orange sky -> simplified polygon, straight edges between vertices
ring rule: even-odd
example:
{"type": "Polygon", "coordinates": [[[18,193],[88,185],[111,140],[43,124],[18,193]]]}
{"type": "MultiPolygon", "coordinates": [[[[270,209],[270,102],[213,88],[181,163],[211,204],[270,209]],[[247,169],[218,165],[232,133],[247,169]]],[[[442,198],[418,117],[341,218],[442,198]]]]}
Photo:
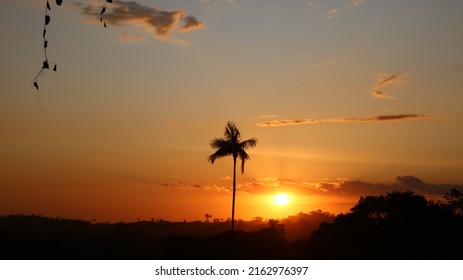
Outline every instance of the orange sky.
{"type": "Polygon", "coordinates": [[[463,2],[454,1],[443,3],[429,0],[400,2],[388,1],[228,1],[117,1],[107,6],[106,30],[98,20],[99,4],[87,1],[64,2],[61,8],[52,3],[50,23],[47,27],[48,58],[58,65],[58,72],[47,71],[37,79],[40,90],[40,107],[37,92],[31,82],[40,69],[44,58],[42,33],[45,1],[29,0],[5,0],[0,11],[3,59],[0,68],[0,183],[0,215],[19,213],[110,221],[145,219],[202,220],[205,213],[225,219],[231,215],[231,194],[232,158],[221,159],[212,166],[206,159],[213,151],[208,144],[215,137],[221,136],[227,120],[235,121],[245,140],[255,136],[260,142],[248,152],[251,158],[243,175],[238,175],[237,218],[251,219],[256,216],[271,218],[320,209],[337,213],[348,211],[361,195],[376,195],[395,190],[411,190],[435,196],[463,183],[462,109],[463,40],[461,34],[463,2]],[[286,192],[292,197],[288,205],[278,206],[271,201],[274,194],[286,192]]]}

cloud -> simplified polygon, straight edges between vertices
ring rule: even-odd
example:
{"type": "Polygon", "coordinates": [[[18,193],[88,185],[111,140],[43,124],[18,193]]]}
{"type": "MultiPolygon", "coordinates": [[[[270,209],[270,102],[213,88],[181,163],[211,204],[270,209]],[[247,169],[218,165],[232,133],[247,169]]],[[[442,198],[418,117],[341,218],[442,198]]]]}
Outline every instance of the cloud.
{"type": "Polygon", "coordinates": [[[382,115],[369,117],[351,118],[338,118],[326,119],[322,119],[321,122],[377,122],[398,121],[410,119],[414,119],[431,118],[433,117],[431,115],[409,114],[398,114],[396,115],[382,115]]]}
{"type": "Polygon", "coordinates": [[[321,123],[342,123],[365,122],[381,122],[400,121],[417,119],[430,118],[434,117],[431,115],[417,114],[399,114],[395,115],[384,115],[363,117],[359,117],[329,118],[317,120],[312,119],[294,120],[278,120],[262,121],[255,124],[260,127],[267,127],[290,126],[321,123]]]}
{"type": "Polygon", "coordinates": [[[287,126],[291,126],[309,124],[313,124],[318,122],[318,121],[311,119],[305,119],[301,120],[278,120],[262,121],[257,123],[257,126],[264,127],[268,127],[287,126]]]}
{"type": "Polygon", "coordinates": [[[200,2],[202,3],[208,12],[214,13],[218,13],[223,9],[239,10],[240,7],[236,0],[201,0],[200,2]]]}
{"type": "MultiPolygon", "coordinates": [[[[453,189],[463,190],[463,184],[436,184],[428,183],[418,177],[411,175],[406,175],[402,176],[398,176],[390,182],[384,183],[375,183],[345,178],[324,179],[319,181],[309,180],[300,180],[272,177],[254,178],[244,183],[237,184],[237,192],[243,194],[243,193],[259,195],[272,195],[278,193],[285,193],[297,195],[318,196],[358,197],[363,196],[376,196],[397,191],[412,191],[418,194],[432,197],[434,199],[453,189]]],[[[173,188],[188,191],[199,191],[229,194],[232,190],[228,182],[226,186],[213,184],[196,184],[177,181],[151,182],[150,183],[155,186],[165,188],[173,188]]],[[[227,177],[224,181],[229,181],[227,177]]]]}
{"type": "Polygon", "coordinates": [[[394,73],[384,73],[379,76],[379,79],[376,85],[377,87],[382,88],[395,85],[398,79],[399,79],[405,76],[405,73],[401,72],[396,72],[394,73]]]}
{"type": "Polygon", "coordinates": [[[179,189],[184,190],[197,190],[214,192],[223,193],[229,193],[232,187],[228,186],[224,186],[213,184],[205,184],[205,185],[189,183],[178,181],[169,181],[167,182],[151,182],[153,185],[162,187],[179,189]]]}
{"type": "Polygon", "coordinates": [[[337,9],[333,9],[325,16],[329,19],[331,19],[335,17],[339,11],[337,9]]]}
{"type": "Polygon", "coordinates": [[[395,99],[395,97],[391,96],[388,94],[383,92],[382,89],[385,88],[395,87],[403,83],[405,78],[407,77],[407,73],[401,72],[396,72],[392,73],[383,73],[379,75],[376,83],[373,87],[371,93],[374,97],[378,98],[387,99],[395,99]]]}
{"type": "Polygon", "coordinates": [[[336,65],[339,59],[338,57],[334,57],[327,60],[314,64],[314,67],[317,68],[323,67],[325,66],[329,67],[334,66],[336,65]]]}
{"type": "Polygon", "coordinates": [[[257,117],[261,118],[275,118],[279,116],[277,115],[261,115],[257,117]]]}
{"type": "Polygon", "coordinates": [[[185,32],[187,32],[196,29],[200,29],[204,28],[204,23],[193,16],[187,16],[182,19],[184,21],[184,25],[180,27],[180,31],[185,32]]]}
{"type": "MultiPolygon", "coordinates": [[[[204,23],[193,16],[184,14],[186,13],[180,10],[176,11],[164,11],[153,8],[147,7],[136,2],[132,2],[114,1],[104,14],[104,19],[106,23],[117,27],[126,26],[130,26],[142,29],[144,31],[154,35],[158,39],[167,41],[173,31],[187,32],[196,29],[200,29],[204,28],[204,23]]],[[[93,3],[83,7],[83,14],[95,19],[96,20],[99,18],[101,10],[100,6],[93,3]]]]}
{"type": "Polygon", "coordinates": [[[335,179],[331,180],[327,179],[323,181],[317,182],[302,181],[274,178],[258,178],[246,184],[240,185],[240,190],[252,194],[273,194],[277,192],[284,192],[302,195],[325,195],[348,196],[358,196],[383,195],[389,192],[400,191],[412,191],[419,194],[432,196],[441,195],[453,189],[463,189],[463,185],[455,184],[433,184],[427,183],[417,177],[410,175],[396,177],[394,181],[390,183],[374,183],[357,180],[335,179]]]}
{"type": "Polygon", "coordinates": [[[312,7],[317,7],[324,6],[324,4],[319,2],[311,1],[306,1],[307,6],[312,7]]]}
{"type": "Polygon", "coordinates": [[[388,99],[393,100],[391,99],[396,99],[396,97],[391,96],[385,93],[378,90],[374,90],[376,91],[372,91],[372,95],[377,98],[384,99],[388,99]]]}
{"type": "Polygon", "coordinates": [[[366,1],[364,0],[352,0],[351,3],[351,5],[355,7],[356,6],[358,6],[364,3],[366,1]]]}
{"type": "MultiPolygon", "coordinates": [[[[419,194],[426,195],[441,195],[446,192],[450,191],[452,188],[459,189],[463,189],[463,185],[453,184],[432,184],[424,182],[423,180],[417,177],[410,175],[400,176],[396,177],[394,181],[388,184],[379,184],[365,183],[360,181],[354,182],[349,182],[354,188],[349,190],[352,194],[361,195],[376,195],[385,194],[386,192],[401,191],[412,191],[419,194]],[[366,187],[362,188],[354,189],[363,183],[366,187]]],[[[342,189],[345,186],[341,186],[342,189]]]]}

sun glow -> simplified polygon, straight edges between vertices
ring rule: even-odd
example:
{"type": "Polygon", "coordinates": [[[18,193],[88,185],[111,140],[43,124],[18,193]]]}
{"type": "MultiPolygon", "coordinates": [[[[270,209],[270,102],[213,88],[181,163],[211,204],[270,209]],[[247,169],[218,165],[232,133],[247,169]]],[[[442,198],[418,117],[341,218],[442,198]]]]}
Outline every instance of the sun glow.
{"type": "Polygon", "coordinates": [[[288,203],[289,202],[289,198],[288,195],[281,193],[276,195],[275,195],[273,199],[274,203],[278,205],[284,205],[288,203]]]}

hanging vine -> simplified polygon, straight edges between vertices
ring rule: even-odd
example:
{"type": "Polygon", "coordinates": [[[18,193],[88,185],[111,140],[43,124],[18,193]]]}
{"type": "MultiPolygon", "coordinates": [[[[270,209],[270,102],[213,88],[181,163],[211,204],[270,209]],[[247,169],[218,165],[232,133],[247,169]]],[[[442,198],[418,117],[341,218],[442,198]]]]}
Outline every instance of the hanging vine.
{"type": "MultiPolygon", "coordinates": [[[[42,63],[42,67],[38,73],[33,80],[32,85],[36,88],[37,92],[37,103],[39,107],[42,111],[46,112],[46,110],[41,106],[40,99],[39,80],[38,82],[40,76],[44,75],[47,70],[52,66],[52,70],[56,72],[57,70],[57,64],[49,60],[47,52],[48,45],[47,34],[47,27],[50,23],[51,19],[49,12],[51,12],[51,7],[48,0],[46,2],[44,18],[43,32],[42,35],[43,39],[44,59],[42,63]]],[[[107,3],[112,3],[112,0],[105,0],[105,2],[100,13],[100,20],[103,24],[105,28],[107,27],[106,23],[103,18],[103,14],[105,13],[107,3]]],[[[64,0],[56,0],[56,5],[61,6],[64,0]]]]}
{"type": "Polygon", "coordinates": [[[108,3],[112,3],[112,0],[106,0],[104,4],[100,13],[100,22],[103,22],[104,27],[107,28],[106,22],[104,21],[103,14],[104,14],[106,10],[106,6],[108,3]]]}
{"type": "MultiPolygon", "coordinates": [[[[51,11],[51,7],[49,1],[47,0],[46,2],[44,20],[43,31],[42,35],[43,39],[44,59],[42,63],[42,67],[38,74],[37,74],[33,80],[33,86],[36,88],[37,92],[37,102],[39,107],[42,111],[46,112],[46,110],[41,106],[40,101],[40,93],[38,80],[41,75],[45,74],[46,70],[50,69],[50,65],[54,66],[52,67],[53,71],[57,72],[57,64],[51,61],[49,61],[47,53],[48,43],[47,36],[46,38],[47,32],[47,27],[51,20],[51,18],[49,14],[47,14],[51,11]]],[[[61,0],[56,0],[56,4],[60,7],[63,1],[61,0]]]]}

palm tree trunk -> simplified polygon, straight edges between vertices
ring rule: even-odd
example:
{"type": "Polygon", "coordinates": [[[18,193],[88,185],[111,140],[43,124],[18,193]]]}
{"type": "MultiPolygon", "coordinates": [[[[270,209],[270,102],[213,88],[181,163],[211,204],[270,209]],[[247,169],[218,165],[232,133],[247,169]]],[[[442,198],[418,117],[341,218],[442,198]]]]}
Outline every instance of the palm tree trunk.
{"type": "Polygon", "coordinates": [[[232,216],[231,227],[232,237],[234,234],[234,221],[235,203],[236,185],[236,157],[233,158],[234,162],[233,177],[233,190],[232,207],[232,216]]]}

